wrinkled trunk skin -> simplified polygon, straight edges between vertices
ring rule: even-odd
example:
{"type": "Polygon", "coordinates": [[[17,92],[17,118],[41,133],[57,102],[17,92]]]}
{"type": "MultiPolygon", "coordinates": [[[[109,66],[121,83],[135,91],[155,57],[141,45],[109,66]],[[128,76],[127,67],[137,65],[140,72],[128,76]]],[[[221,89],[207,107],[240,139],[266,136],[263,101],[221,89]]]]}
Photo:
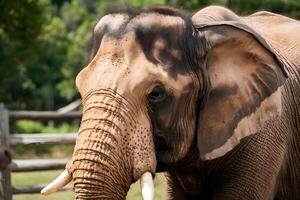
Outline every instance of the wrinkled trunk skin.
{"type": "MultiPolygon", "coordinates": [[[[146,170],[154,173],[156,163],[155,156],[150,162],[148,159],[137,159],[136,155],[144,152],[137,152],[133,149],[140,151],[142,147],[135,146],[138,145],[129,137],[130,132],[134,132],[133,128],[138,126],[134,116],[131,112],[132,109],[128,105],[124,103],[124,99],[103,91],[92,94],[84,100],[84,109],[83,116],[71,162],[68,163],[67,170],[72,173],[75,189],[76,199],[102,199],[121,200],[125,199],[131,183],[137,179],[146,170]],[[152,167],[150,166],[152,161],[152,167]]],[[[144,147],[144,150],[154,152],[154,147],[144,147]]]]}

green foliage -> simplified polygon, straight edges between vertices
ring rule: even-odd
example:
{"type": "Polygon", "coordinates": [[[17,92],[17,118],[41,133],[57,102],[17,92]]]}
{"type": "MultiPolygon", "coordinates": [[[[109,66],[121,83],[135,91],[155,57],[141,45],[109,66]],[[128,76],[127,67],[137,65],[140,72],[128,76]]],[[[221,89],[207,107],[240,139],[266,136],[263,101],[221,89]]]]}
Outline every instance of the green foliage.
{"type": "Polygon", "coordinates": [[[11,152],[14,159],[40,159],[59,158],[70,158],[74,149],[75,148],[71,145],[28,145],[24,146],[16,146],[11,149],[11,152]]]}
{"type": "MultiPolygon", "coordinates": [[[[166,180],[164,175],[162,174],[164,173],[157,173],[154,180],[154,184],[155,192],[154,199],[157,200],[164,200],[166,196],[166,180]]],[[[128,193],[126,197],[126,200],[138,200],[142,199],[142,195],[139,183],[139,181],[135,182],[137,183],[132,184],[128,193]]]]}
{"type": "MultiPolygon", "coordinates": [[[[29,172],[13,173],[12,176],[12,183],[14,186],[31,185],[43,184],[47,184],[54,180],[61,172],[61,170],[54,170],[56,171],[37,172],[29,172]]],[[[40,194],[30,194],[14,195],[13,199],[16,200],[27,200],[31,199],[38,200],[56,200],[60,199],[67,200],[74,200],[75,196],[74,192],[73,191],[70,191],[66,192],[61,192],[53,194],[48,196],[44,196],[40,194]]]]}
{"type": "Polygon", "coordinates": [[[248,1],[232,0],[228,0],[227,5],[230,8],[241,14],[249,14],[256,11],[263,10],[269,11],[281,14],[295,18],[300,19],[300,1],[296,0],[262,0],[248,1]]]}
{"type": "Polygon", "coordinates": [[[164,0],[131,1],[127,0],[107,1],[91,1],[83,0],[63,1],[37,0],[9,1],[1,0],[0,5],[3,11],[0,14],[0,43],[1,47],[6,47],[0,49],[0,102],[5,102],[8,107],[14,109],[28,109],[51,110],[58,108],[73,99],[80,98],[75,88],[75,78],[80,69],[88,63],[89,51],[89,43],[92,32],[92,27],[103,14],[105,10],[113,6],[125,5],[138,7],[142,7],[149,4],[159,4],[164,3],[164,0]]]}
{"type": "Polygon", "coordinates": [[[20,120],[16,122],[15,127],[16,132],[23,133],[42,133],[43,129],[45,128],[41,122],[34,121],[30,120],[20,120]]]}
{"type": "MultiPolygon", "coordinates": [[[[32,199],[37,200],[74,200],[75,198],[75,193],[72,191],[69,191],[65,192],[59,192],[46,196],[44,196],[40,194],[29,194],[15,195],[13,198],[13,200],[28,200],[32,199]]],[[[41,174],[40,171],[39,174],[41,174]]]]}
{"type": "Polygon", "coordinates": [[[167,4],[175,6],[186,9],[190,11],[196,11],[206,6],[211,5],[218,5],[225,6],[231,9],[239,14],[243,14],[245,15],[250,14],[257,11],[264,10],[273,12],[289,16],[295,18],[300,19],[300,1],[296,0],[251,0],[249,1],[239,0],[186,0],[167,0],[167,4]]]}
{"type": "MultiPolygon", "coordinates": [[[[43,158],[47,158],[55,156],[56,157],[70,157],[73,151],[73,146],[71,145],[23,145],[19,146],[16,146],[11,149],[14,159],[27,159],[30,157],[37,158],[35,157],[43,158]]],[[[30,120],[19,120],[12,126],[11,132],[16,133],[20,133],[24,134],[29,133],[72,133],[77,132],[79,123],[61,123],[54,126],[49,126],[48,124],[30,120]]]]}
{"type": "Polygon", "coordinates": [[[43,124],[42,122],[30,120],[18,120],[14,125],[13,129],[12,129],[14,133],[67,133],[76,132],[78,129],[78,123],[61,123],[58,125],[54,126],[50,126],[47,124],[43,124]]]}
{"type": "Polygon", "coordinates": [[[1,86],[0,91],[0,100],[8,103],[10,106],[21,107],[25,106],[25,101],[26,93],[34,88],[32,81],[27,74],[27,64],[33,61],[32,55],[36,55],[34,50],[37,46],[37,39],[41,32],[43,22],[42,11],[37,1],[9,1],[1,0],[0,3],[1,10],[0,15],[0,83],[1,86]]]}

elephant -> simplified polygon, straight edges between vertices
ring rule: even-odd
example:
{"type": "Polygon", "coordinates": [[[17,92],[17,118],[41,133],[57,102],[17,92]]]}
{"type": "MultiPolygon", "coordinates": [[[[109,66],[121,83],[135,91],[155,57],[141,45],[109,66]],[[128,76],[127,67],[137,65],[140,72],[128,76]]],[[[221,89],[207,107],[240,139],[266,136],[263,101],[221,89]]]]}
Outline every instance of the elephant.
{"type": "Polygon", "coordinates": [[[192,15],[185,11],[165,6],[158,6],[140,10],[127,8],[114,10],[102,17],[94,27],[90,62],[80,72],[76,78],[76,86],[82,98],[83,108],[83,115],[72,158],[68,163],[64,172],[52,183],[41,192],[45,194],[58,190],[73,179],[76,199],[125,199],[131,184],[141,178],[144,199],[153,199],[152,177],[158,172],[164,172],[167,179],[167,199],[210,199],[285,200],[300,199],[300,29],[300,21],[266,11],[261,11],[248,16],[239,16],[225,7],[215,6],[205,7],[192,15]]]}

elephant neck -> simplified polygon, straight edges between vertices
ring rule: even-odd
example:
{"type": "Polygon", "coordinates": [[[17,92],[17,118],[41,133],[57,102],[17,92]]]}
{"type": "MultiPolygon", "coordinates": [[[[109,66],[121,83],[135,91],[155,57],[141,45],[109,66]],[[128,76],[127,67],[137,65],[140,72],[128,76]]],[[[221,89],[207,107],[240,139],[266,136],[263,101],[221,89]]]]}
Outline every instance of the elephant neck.
{"type": "Polygon", "coordinates": [[[194,143],[191,147],[186,156],[175,164],[173,168],[172,166],[172,170],[179,171],[193,171],[203,164],[204,161],[201,161],[200,156],[200,155],[196,142],[194,142],[194,143]]]}
{"type": "Polygon", "coordinates": [[[204,186],[203,188],[201,177],[201,174],[206,172],[207,166],[208,161],[202,161],[200,158],[200,154],[197,145],[193,145],[190,150],[188,154],[181,160],[167,170],[170,175],[174,179],[179,183],[187,194],[194,195],[196,196],[205,193],[203,190],[204,186]]]}

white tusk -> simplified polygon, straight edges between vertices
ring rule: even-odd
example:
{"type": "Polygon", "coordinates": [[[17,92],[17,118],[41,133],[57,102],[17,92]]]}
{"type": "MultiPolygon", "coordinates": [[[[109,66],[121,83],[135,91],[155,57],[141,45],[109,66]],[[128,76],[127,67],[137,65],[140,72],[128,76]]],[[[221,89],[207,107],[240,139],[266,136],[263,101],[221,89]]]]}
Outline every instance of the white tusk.
{"type": "Polygon", "coordinates": [[[141,176],[140,180],[140,184],[142,192],[143,199],[146,200],[153,200],[154,198],[154,186],[152,176],[150,172],[146,172],[141,176]]]}
{"type": "Polygon", "coordinates": [[[41,190],[41,194],[46,195],[53,193],[57,191],[62,188],[70,182],[71,182],[72,178],[71,174],[66,170],[64,170],[58,177],[44,188],[41,190]]]}

